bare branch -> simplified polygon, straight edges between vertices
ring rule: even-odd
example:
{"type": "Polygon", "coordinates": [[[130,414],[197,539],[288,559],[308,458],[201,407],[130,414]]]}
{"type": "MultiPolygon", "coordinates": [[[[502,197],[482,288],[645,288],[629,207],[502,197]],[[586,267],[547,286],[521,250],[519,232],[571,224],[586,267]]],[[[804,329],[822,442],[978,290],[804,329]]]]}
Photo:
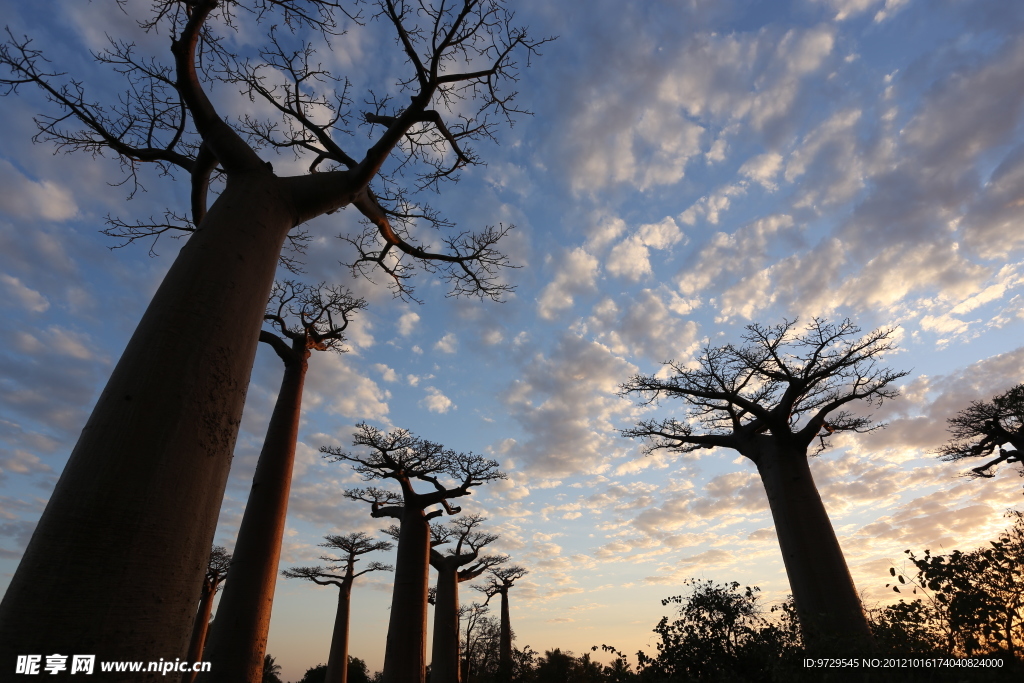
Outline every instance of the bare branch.
{"type": "Polygon", "coordinates": [[[689,406],[686,423],[673,418],[640,422],[636,428],[621,431],[624,436],[647,439],[646,451],[668,449],[683,452],[718,446],[734,448],[743,452],[743,443],[760,434],[791,437],[806,447],[817,437],[824,448],[826,437],[839,432],[865,432],[881,427],[868,419],[839,409],[857,400],[876,406],[899,393],[892,385],[909,372],[888,370],[877,365],[881,357],[893,348],[894,328],[881,328],[861,337],[860,330],[847,319],[836,326],[816,317],[802,332],[796,329],[796,320],[769,327],[753,324],[748,326],[744,346],[703,347],[694,369],[672,361],[665,364],[672,372],[667,378],[637,375],[621,386],[621,394],[639,394],[640,405],[650,405],[666,397],[680,398],[689,406]]]}
{"type": "Polygon", "coordinates": [[[345,352],[345,332],[353,314],[366,308],[366,303],[363,299],[355,297],[346,289],[321,283],[315,286],[306,285],[292,280],[275,281],[264,318],[276,331],[276,335],[265,331],[266,335],[261,334],[261,341],[272,343],[265,335],[273,336],[283,343],[277,335],[282,335],[292,341],[291,351],[288,357],[282,356],[285,361],[303,358],[309,350],[345,352]]]}
{"type": "Polygon", "coordinates": [[[1024,384],[1019,384],[989,401],[975,401],[947,421],[951,440],[936,452],[943,460],[954,461],[976,457],[990,457],[998,451],[998,457],[971,470],[978,477],[994,477],[992,469],[1000,463],[1024,462],[1021,455],[1024,451],[1024,384]],[[1007,444],[1013,445],[1013,449],[1003,448],[1007,444]]]}
{"type": "MultiPolygon", "coordinates": [[[[360,452],[351,452],[335,447],[323,447],[319,450],[332,462],[347,461],[365,480],[394,479],[402,488],[402,496],[377,488],[358,489],[345,493],[348,498],[371,503],[375,513],[401,500],[402,505],[424,510],[435,505],[441,505],[448,514],[456,514],[459,510],[448,503],[448,499],[469,495],[470,489],[486,482],[504,478],[505,474],[497,470],[498,463],[470,453],[457,453],[438,444],[415,437],[406,430],[398,429],[385,433],[364,423],[360,423],[354,436],[354,445],[365,449],[360,452]],[[428,482],[434,490],[424,493],[416,492],[412,484],[416,481],[428,482]],[[455,481],[446,484],[440,477],[455,481]]],[[[428,513],[428,518],[437,517],[442,511],[428,513]]]]}

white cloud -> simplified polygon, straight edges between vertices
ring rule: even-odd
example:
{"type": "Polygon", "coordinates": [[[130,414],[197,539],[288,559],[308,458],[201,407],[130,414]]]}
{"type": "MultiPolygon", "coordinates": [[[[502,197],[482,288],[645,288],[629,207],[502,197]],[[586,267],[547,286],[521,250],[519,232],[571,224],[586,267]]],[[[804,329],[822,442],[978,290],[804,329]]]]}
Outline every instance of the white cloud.
{"type": "Polygon", "coordinates": [[[734,277],[755,272],[768,263],[769,253],[774,244],[782,239],[795,226],[792,217],[783,213],[759,219],[740,228],[731,234],[720,232],[714,234],[706,244],[677,275],[676,282],[680,292],[688,298],[707,291],[714,286],[722,287],[731,282],[734,277]]]}
{"type": "Polygon", "coordinates": [[[377,371],[381,373],[383,381],[391,383],[398,381],[398,377],[396,371],[385,364],[378,363],[373,366],[377,371]]]}
{"type": "Polygon", "coordinates": [[[451,400],[435,387],[429,386],[425,388],[428,393],[426,397],[420,401],[420,405],[431,412],[443,414],[456,407],[451,400]]]}
{"type": "Polygon", "coordinates": [[[64,221],[76,216],[79,210],[71,192],[50,180],[38,181],[29,180],[8,161],[0,158],[0,210],[17,217],[29,219],[40,218],[52,221],[64,221]]]}
{"type": "Polygon", "coordinates": [[[434,349],[449,354],[454,353],[457,349],[458,341],[454,333],[448,332],[439,341],[434,344],[434,349]]]}
{"type": "Polygon", "coordinates": [[[757,182],[770,191],[775,191],[778,187],[774,180],[782,166],[782,156],[776,152],[769,152],[747,160],[739,169],[740,174],[757,182]]]}
{"type": "Polygon", "coordinates": [[[698,324],[692,320],[684,320],[673,313],[656,291],[649,289],[644,289],[633,297],[622,296],[618,302],[608,297],[594,307],[591,317],[587,319],[587,331],[595,333],[598,340],[609,347],[612,353],[622,356],[642,356],[657,363],[670,359],[682,360],[689,357],[698,345],[698,324]]]}
{"type": "Polygon", "coordinates": [[[5,274],[0,274],[0,283],[3,283],[8,297],[18,302],[21,306],[30,311],[36,313],[41,313],[46,311],[50,306],[48,299],[41,293],[24,285],[18,278],[5,274]]]}
{"type": "Polygon", "coordinates": [[[389,410],[387,402],[390,398],[390,393],[382,389],[372,380],[362,375],[350,366],[346,357],[335,353],[316,353],[310,360],[310,365],[306,380],[303,402],[306,410],[322,409],[329,413],[351,418],[385,420],[389,410]]]}
{"type": "Polygon", "coordinates": [[[627,450],[630,445],[617,436],[612,421],[613,416],[631,413],[632,404],[616,395],[618,385],[637,370],[633,365],[613,355],[606,346],[566,333],[550,355],[535,354],[502,397],[510,415],[521,425],[528,437],[524,442],[513,444],[509,453],[533,475],[559,477],[582,472],[601,472],[612,457],[627,450]]]}
{"type": "Polygon", "coordinates": [[[400,316],[396,326],[400,335],[407,336],[413,332],[421,317],[415,311],[407,311],[400,316]]]}
{"type": "Polygon", "coordinates": [[[543,289],[538,300],[538,313],[542,318],[551,320],[560,312],[572,306],[574,302],[574,296],[593,290],[598,272],[598,260],[581,247],[577,248],[567,253],[555,264],[556,274],[552,281],[543,289]]]}
{"type": "Polygon", "coordinates": [[[635,233],[612,248],[607,261],[606,268],[610,274],[630,280],[636,281],[652,273],[649,257],[649,248],[662,250],[667,249],[683,240],[685,236],[671,217],[666,217],[658,223],[642,225],[635,233]]]}

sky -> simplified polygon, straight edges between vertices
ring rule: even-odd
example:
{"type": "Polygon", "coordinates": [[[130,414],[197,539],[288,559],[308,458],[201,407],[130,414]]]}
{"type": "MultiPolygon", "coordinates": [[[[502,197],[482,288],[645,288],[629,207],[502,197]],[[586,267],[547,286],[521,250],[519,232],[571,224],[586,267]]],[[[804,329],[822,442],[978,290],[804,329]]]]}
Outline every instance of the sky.
{"type": "MultiPolygon", "coordinates": [[[[883,358],[886,367],[909,371],[899,396],[874,412],[887,427],[871,434],[839,437],[810,466],[866,606],[888,602],[887,570],[909,550],[975,549],[1007,526],[1006,509],[1024,509],[1020,478],[1010,469],[987,481],[961,477],[968,465],[938,461],[947,418],[1024,380],[1024,233],[1017,218],[1024,203],[1024,5],[996,0],[697,0],[624,4],[609,0],[519,1],[511,6],[535,37],[556,36],[519,74],[517,102],[530,112],[475,149],[484,161],[427,199],[463,230],[514,224],[501,246],[518,268],[504,275],[515,288],[503,303],[446,297],[445,283],[422,271],[413,282],[422,304],[394,299],[384,283],[353,279],[339,263],[351,254],[337,237],[359,227],[352,209],[312,221],[303,281],[345,284],[369,303],[349,330],[347,354],[316,353],[311,360],[281,567],[316,564],[324,534],[380,530],[365,504],[344,499],[343,491],[363,483],[348,465],[322,460],[320,446],[349,446],[356,423],[395,428],[498,460],[509,479],[481,487],[461,504],[501,537],[492,547],[531,571],[510,593],[517,646],[583,652],[604,642],[627,652],[653,651],[662,598],[680,593],[688,577],[760,586],[766,605],[784,599],[789,590],[763,489],[750,462],[723,449],[648,456],[618,432],[645,418],[684,414],[680,403],[644,409],[616,392],[635,373],[656,373],[664,361],[691,362],[703,346],[738,342],[747,324],[851,318],[863,331],[895,325],[899,349],[883,358]]],[[[134,221],[187,207],[187,183],[145,170],[134,194],[115,158],[56,153],[49,143],[33,144],[33,115],[54,111],[37,92],[4,98],[0,155],[0,590],[8,583],[89,411],[182,241],[126,246],[100,234],[108,216],[134,221]]],[[[0,10],[14,35],[31,35],[58,69],[80,79],[96,101],[115,101],[123,82],[88,58],[112,35],[134,40],[142,53],[166,57],[166,36],[145,35],[113,0],[0,1],[0,10]]],[[[333,589],[281,578],[278,583],[268,648],[291,681],[327,657],[336,596],[333,589]]],[[[278,357],[260,345],[215,542],[231,549],[283,369],[278,357]]],[[[408,70],[384,24],[369,22],[318,48],[318,59],[350,82],[357,113],[369,88],[391,93],[408,70]]],[[[390,597],[390,575],[375,572],[355,586],[351,654],[381,668],[390,597]]],[[[229,118],[268,112],[223,84],[211,96],[229,118]]],[[[262,28],[242,23],[231,39],[242,51],[258,47],[262,28]]],[[[302,162],[265,153],[279,175],[302,172],[302,162]]],[[[355,129],[350,148],[370,145],[363,129],[355,129]]],[[[126,10],[143,12],[149,3],[136,0],[126,10]]]]}

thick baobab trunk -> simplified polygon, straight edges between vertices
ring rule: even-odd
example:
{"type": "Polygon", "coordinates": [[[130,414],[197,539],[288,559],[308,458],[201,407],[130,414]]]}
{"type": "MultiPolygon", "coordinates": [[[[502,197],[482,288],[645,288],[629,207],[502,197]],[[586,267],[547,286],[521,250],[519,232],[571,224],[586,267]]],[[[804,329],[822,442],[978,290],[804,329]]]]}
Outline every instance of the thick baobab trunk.
{"type": "Polygon", "coordinates": [[[348,667],[348,646],[351,592],[352,582],[350,578],[340,587],[338,606],[325,678],[323,683],[346,683],[348,667]]]}
{"type": "Polygon", "coordinates": [[[431,666],[431,683],[459,683],[460,677],[459,619],[458,574],[457,567],[443,563],[439,569],[436,589],[431,666]]]}
{"type": "MultiPolygon", "coordinates": [[[[0,607],[0,660],[5,668],[19,653],[94,653],[97,660],[160,660],[185,655],[228,473],[263,316],[283,240],[297,219],[279,181],[266,171],[233,178],[172,265],[104,389],[59,480],[0,607]]],[[[109,677],[133,682],[161,678],[145,673],[109,677]]]]}
{"type": "Polygon", "coordinates": [[[848,647],[861,651],[871,643],[871,634],[862,605],[834,531],[812,478],[805,452],[783,451],[772,446],[762,450],[756,462],[769,502],[785,565],[805,638],[812,644],[816,641],[827,647],[848,647]]]}
{"type": "MultiPolygon", "coordinates": [[[[193,663],[202,660],[214,598],[217,586],[213,584],[205,583],[204,587],[189,646],[187,657],[188,662],[193,663]]],[[[191,683],[197,675],[193,672],[188,672],[182,678],[183,683],[191,683]]]]}
{"type": "Polygon", "coordinates": [[[206,659],[212,663],[211,671],[199,675],[198,682],[261,683],[266,647],[287,510],[300,418],[302,394],[308,354],[303,356],[285,364],[284,376],[255,473],[250,493],[238,534],[219,607],[217,619],[210,636],[206,659]]]}
{"type": "Polygon", "coordinates": [[[510,623],[509,606],[507,590],[501,591],[500,618],[499,664],[498,675],[499,680],[503,683],[508,683],[512,678],[512,639],[510,623]]]}
{"type": "Polygon", "coordinates": [[[426,662],[427,600],[429,573],[430,529],[422,510],[413,507],[407,502],[402,516],[396,557],[394,586],[383,670],[383,683],[424,683],[426,662]]]}

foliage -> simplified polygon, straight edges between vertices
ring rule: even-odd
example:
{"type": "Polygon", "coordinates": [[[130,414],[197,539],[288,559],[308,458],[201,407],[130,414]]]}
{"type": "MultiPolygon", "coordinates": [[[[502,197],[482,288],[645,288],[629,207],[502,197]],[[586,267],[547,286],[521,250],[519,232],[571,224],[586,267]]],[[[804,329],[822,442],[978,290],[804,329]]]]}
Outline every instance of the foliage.
{"type": "Polygon", "coordinates": [[[908,603],[903,600],[880,611],[879,632],[895,646],[909,647],[916,652],[939,652],[946,655],[976,656],[1000,653],[1010,657],[1019,657],[1024,643],[1024,513],[1011,512],[1016,522],[987,547],[964,553],[958,549],[947,555],[934,555],[926,549],[920,557],[909,550],[905,551],[917,572],[912,576],[893,567],[889,571],[899,584],[888,584],[896,593],[920,596],[908,603]]]}
{"type": "Polygon", "coordinates": [[[264,658],[264,663],[261,683],[283,683],[280,677],[281,670],[281,666],[277,664],[274,657],[267,653],[264,658]]]}
{"type": "Polygon", "coordinates": [[[645,681],[676,680],[709,681],[762,681],[779,680],[775,675],[780,666],[796,658],[801,643],[793,606],[791,602],[776,609],[779,618],[774,622],[766,618],[758,603],[760,588],[747,586],[741,591],[737,581],[720,585],[711,580],[701,581],[691,579],[685,583],[691,589],[688,594],[669,597],[662,601],[663,605],[678,604],[678,619],[672,620],[664,616],[654,630],[662,640],[657,644],[658,656],[653,658],[638,652],[641,679],[645,681]]]}
{"type": "MultiPolygon", "coordinates": [[[[371,679],[367,666],[364,660],[349,655],[347,679],[348,683],[370,683],[371,679]]],[[[294,683],[324,683],[327,671],[327,664],[320,664],[316,666],[309,668],[305,673],[302,678],[294,683]]]]}

